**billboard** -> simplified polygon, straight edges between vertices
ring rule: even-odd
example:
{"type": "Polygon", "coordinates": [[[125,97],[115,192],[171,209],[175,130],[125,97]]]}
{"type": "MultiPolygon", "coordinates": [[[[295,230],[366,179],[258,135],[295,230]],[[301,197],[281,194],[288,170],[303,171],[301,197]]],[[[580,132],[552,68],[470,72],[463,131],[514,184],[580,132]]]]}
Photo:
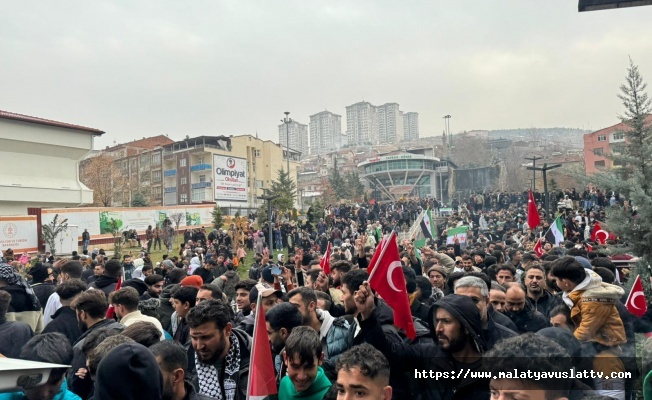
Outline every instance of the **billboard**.
{"type": "Polygon", "coordinates": [[[214,170],[215,200],[225,200],[245,202],[248,200],[247,179],[247,163],[246,159],[232,157],[219,155],[214,155],[213,166],[214,170]]]}
{"type": "Polygon", "coordinates": [[[33,252],[37,251],[38,243],[38,239],[36,234],[37,230],[37,216],[10,216],[8,217],[0,217],[0,249],[5,250],[12,249],[17,256],[22,252],[33,252]]]}

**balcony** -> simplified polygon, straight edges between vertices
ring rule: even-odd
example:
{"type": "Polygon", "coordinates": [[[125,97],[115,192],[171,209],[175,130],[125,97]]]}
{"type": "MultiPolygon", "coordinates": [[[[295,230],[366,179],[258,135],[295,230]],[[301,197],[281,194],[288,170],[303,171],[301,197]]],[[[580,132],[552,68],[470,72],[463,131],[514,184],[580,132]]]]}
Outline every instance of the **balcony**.
{"type": "Polygon", "coordinates": [[[205,188],[212,187],[212,183],[210,182],[198,182],[200,183],[195,183],[191,184],[191,189],[200,189],[205,188]]]}
{"type": "Polygon", "coordinates": [[[166,187],[164,190],[165,193],[176,193],[177,189],[176,187],[166,187]]]}
{"type": "Polygon", "coordinates": [[[190,171],[193,172],[200,171],[211,170],[212,169],[212,165],[203,163],[203,164],[190,165],[190,171]]]}
{"type": "Polygon", "coordinates": [[[214,191],[210,188],[201,188],[197,189],[193,188],[191,191],[191,201],[193,202],[214,201],[214,191]]]}
{"type": "Polygon", "coordinates": [[[170,170],[165,170],[164,173],[164,177],[171,177],[176,176],[177,171],[175,170],[177,169],[172,169],[170,170]]]}

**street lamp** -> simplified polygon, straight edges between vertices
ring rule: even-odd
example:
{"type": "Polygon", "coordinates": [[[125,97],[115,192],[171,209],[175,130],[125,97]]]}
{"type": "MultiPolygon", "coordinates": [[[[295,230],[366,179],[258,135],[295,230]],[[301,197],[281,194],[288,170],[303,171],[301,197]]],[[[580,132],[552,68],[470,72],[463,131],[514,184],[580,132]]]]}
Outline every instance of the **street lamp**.
{"type": "Polygon", "coordinates": [[[451,115],[446,115],[443,117],[445,121],[445,128],[447,139],[447,146],[449,151],[452,145],[452,136],[450,130],[450,121],[451,115]]]}
{"type": "Polygon", "coordinates": [[[292,120],[289,116],[290,112],[286,111],[285,113],[284,111],[285,117],[285,118],[281,120],[286,126],[286,149],[287,155],[286,153],[287,161],[287,170],[288,176],[291,181],[290,170],[290,163],[289,132],[289,125],[292,121],[292,120]]]}

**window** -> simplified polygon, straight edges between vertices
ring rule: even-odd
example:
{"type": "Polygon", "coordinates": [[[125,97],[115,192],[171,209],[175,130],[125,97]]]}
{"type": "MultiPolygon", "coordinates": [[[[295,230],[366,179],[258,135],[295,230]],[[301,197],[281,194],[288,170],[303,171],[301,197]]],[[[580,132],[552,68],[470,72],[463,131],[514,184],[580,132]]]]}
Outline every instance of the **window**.
{"type": "Polygon", "coordinates": [[[162,171],[160,170],[156,170],[152,172],[152,179],[153,183],[160,183],[162,179],[162,171]]]}
{"type": "Polygon", "coordinates": [[[180,203],[187,203],[188,199],[188,197],[187,193],[182,193],[180,196],[180,203]]]}
{"type": "Polygon", "coordinates": [[[202,161],[204,161],[203,157],[199,157],[198,159],[198,163],[196,164],[201,164],[205,163],[202,161]]]}
{"type": "Polygon", "coordinates": [[[199,182],[202,183],[206,182],[206,175],[200,175],[199,178],[199,182]]]}
{"type": "Polygon", "coordinates": [[[145,168],[149,166],[150,164],[150,156],[146,154],[143,154],[140,159],[140,164],[141,168],[145,168]]]}
{"type": "Polygon", "coordinates": [[[263,188],[264,186],[264,182],[261,180],[256,180],[255,183],[256,188],[263,188]]]}
{"type": "Polygon", "coordinates": [[[606,167],[606,164],[604,160],[600,160],[602,161],[595,161],[594,163],[594,167],[598,169],[602,169],[606,167]]]}
{"type": "Polygon", "coordinates": [[[253,150],[254,152],[254,156],[257,157],[261,157],[261,151],[259,149],[255,149],[253,150]]]}
{"type": "Polygon", "coordinates": [[[187,185],[187,177],[181,177],[180,182],[181,185],[187,185]]]}
{"type": "Polygon", "coordinates": [[[152,159],[151,161],[152,165],[160,165],[161,163],[161,153],[156,153],[152,154],[152,159]]]}
{"type": "Polygon", "coordinates": [[[597,139],[598,139],[598,142],[605,142],[607,139],[606,135],[599,135],[597,139]]]}
{"type": "Polygon", "coordinates": [[[162,197],[162,187],[160,186],[156,186],[158,187],[154,187],[152,191],[153,195],[155,198],[159,198],[162,197]]]}
{"type": "Polygon", "coordinates": [[[604,153],[604,148],[594,148],[593,151],[595,155],[603,155],[604,153]]]}
{"type": "Polygon", "coordinates": [[[623,140],[624,138],[624,132],[615,132],[613,135],[614,140],[623,140]]]}
{"type": "Polygon", "coordinates": [[[180,167],[186,167],[187,165],[187,159],[185,158],[181,158],[180,161],[180,167]]]}

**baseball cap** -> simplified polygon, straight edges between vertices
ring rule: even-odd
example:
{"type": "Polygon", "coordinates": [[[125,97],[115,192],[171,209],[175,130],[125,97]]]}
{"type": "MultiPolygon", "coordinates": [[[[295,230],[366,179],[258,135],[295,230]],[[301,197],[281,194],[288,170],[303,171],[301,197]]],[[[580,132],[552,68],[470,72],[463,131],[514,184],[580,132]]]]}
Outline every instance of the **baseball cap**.
{"type": "Polygon", "coordinates": [[[261,297],[265,298],[275,293],[278,298],[282,298],[283,294],[282,291],[275,289],[269,285],[264,283],[257,283],[251,290],[249,294],[249,298],[251,303],[257,303],[258,293],[261,293],[261,297]]]}

